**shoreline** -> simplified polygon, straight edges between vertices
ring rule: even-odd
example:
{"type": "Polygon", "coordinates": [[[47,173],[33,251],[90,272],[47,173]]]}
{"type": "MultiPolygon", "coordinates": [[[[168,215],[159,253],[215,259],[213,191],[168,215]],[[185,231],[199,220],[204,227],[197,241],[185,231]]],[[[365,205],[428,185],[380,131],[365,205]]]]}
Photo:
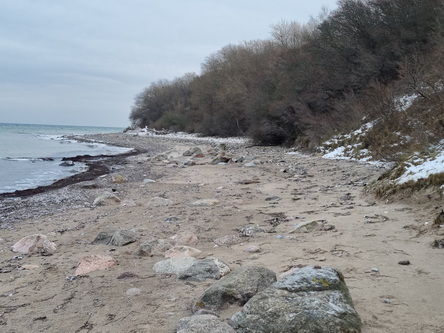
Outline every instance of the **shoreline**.
{"type": "Polygon", "coordinates": [[[72,157],[66,157],[62,158],[62,161],[71,161],[84,163],[88,168],[87,170],[58,180],[48,185],[44,185],[33,188],[11,192],[0,193],[0,198],[22,198],[45,192],[63,188],[67,186],[86,181],[93,180],[112,171],[109,168],[110,165],[117,163],[125,158],[143,153],[143,151],[134,150],[126,153],[111,155],[83,155],[72,157]]]}
{"type": "MultiPolygon", "coordinates": [[[[2,231],[0,241],[0,294],[5,311],[0,317],[1,327],[7,333],[32,329],[36,332],[63,331],[68,327],[80,332],[86,328],[92,333],[110,330],[173,333],[180,318],[191,316],[191,304],[215,281],[191,282],[180,281],[175,274],[158,274],[153,268],[156,263],[165,259],[165,250],[178,235],[193,234],[198,240],[190,246],[199,250],[198,259],[215,257],[226,263],[232,270],[247,266],[265,267],[281,275],[290,269],[310,265],[333,267],[343,273],[356,309],[364,323],[362,333],[397,332],[409,333],[418,332],[436,333],[443,329],[440,317],[444,301],[436,291],[444,288],[442,259],[444,252],[429,245],[441,230],[427,225],[436,209],[429,206],[416,206],[401,202],[378,201],[362,192],[366,185],[384,171],[376,167],[350,161],[325,159],[315,156],[289,153],[288,149],[277,147],[254,147],[228,143],[226,150],[213,154],[219,143],[158,138],[119,134],[108,138],[110,142],[132,143],[139,148],[153,148],[110,165],[110,173],[94,179],[24,198],[12,198],[0,200],[2,231]],[[33,234],[44,234],[58,246],[52,256],[18,254],[10,251],[11,246],[21,238],[33,234]],[[80,259],[86,255],[105,255],[114,258],[118,265],[79,276],[73,275],[80,259]],[[97,245],[92,242],[99,233],[123,229],[134,231],[137,239],[126,246],[97,245]],[[154,239],[166,247],[153,249],[150,255],[143,257],[134,254],[141,245],[154,239]],[[93,206],[93,200],[105,192],[114,194],[119,200],[93,206]],[[295,231],[296,226],[304,222],[319,224],[326,227],[316,230],[295,231]],[[214,158],[222,155],[233,160],[227,163],[212,163],[214,158]],[[203,153],[184,157],[185,152],[197,146],[203,153]],[[253,245],[260,251],[252,254],[246,250],[253,245]],[[404,266],[397,263],[407,260],[412,264],[404,266]],[[249,227],[254,233],[241,233],[249,227]],[[222,244],[220,239],[231,240],[222,244]]],[[[220,320],[225,321],[240,307],[233,305],[219,312],[220,320]]]]}

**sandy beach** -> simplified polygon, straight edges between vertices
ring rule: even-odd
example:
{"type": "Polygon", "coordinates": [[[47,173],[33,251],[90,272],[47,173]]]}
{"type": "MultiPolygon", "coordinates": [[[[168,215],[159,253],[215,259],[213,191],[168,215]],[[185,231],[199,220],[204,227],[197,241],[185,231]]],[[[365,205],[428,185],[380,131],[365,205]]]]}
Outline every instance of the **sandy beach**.
{"type": "MultiPolygon", "coordinates": [[[[0,332],[174,332],[179,319],[191,315],[191,303],[215,281],[193,282],[181,281],[174,275],[160,275],[153,270],[154,263],[165,259],[163,250],[155,250],[148,256],[138,256],[134,254],[141,244],[154,238],[172,244],[172,237],[186,233],[195,235],[199,241],[191,246],[201,251],[196,258],[216,257],[229,265],[232,270],[246,266],[263,266],[279,275],[294,267],[309,265],[331,266],[342,272],[363,324],[363,332],[444,332],[442,313],[444,306],[444,250],[432,247],[432,242],[444,235],[444,229],[431,226],[433,219],[442,209],[442,200],[411,196],[408,201],[378,200],[364,193],[365,185],[378,178],[385,169],[352,161],[324,159],[318,156],[300,154],[284,148],[272,147],[254,147],[228,142],[224,151],[218,142],[113,134],[90,137],[108,143],[140,149],[143,153],[109,162],[110,172],[92,180],[80,182],[25,198],[0,198],[0,332]],[[21,238],[33,234],[44,234],[58,247],[52,255],[24,254],[11,251],[11,247],[21,238]],[[136,241],[124,246],[114,246],[91,244],[100,232],[120,229],[133,230],[137,236],[136,241]],[[117,262],[116,266],[82,275],[74,275],[79,261],[85,255],[109,255],[117,262]],[[93,205],[94,200],[104,192],[111,193],[118,199],[93,205]],[[203,153],[192,157],[182,155],[189,149],[199,147],[203,153]],[[319,228],[296,228],[301,222],[314,222],[319,228]],[[253,244],[261,250],[253,254],[245,250],[253,244]],[[212,162],[219,155],[229,162],[216,164],[212,162]]],[[[234,305],[218,314],[225,321],[240,308],[234,305]]]]}

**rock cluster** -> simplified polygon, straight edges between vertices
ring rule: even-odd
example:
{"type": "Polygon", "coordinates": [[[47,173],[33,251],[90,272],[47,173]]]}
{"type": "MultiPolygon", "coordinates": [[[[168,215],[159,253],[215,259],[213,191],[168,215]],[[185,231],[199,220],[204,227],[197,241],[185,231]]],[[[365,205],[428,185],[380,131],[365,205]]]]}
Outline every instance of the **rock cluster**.
{"type": "Polygon", "coordinates": [[[236,332],[247,333],[251,332],[260,333],[296,332],[323,332],[327,333],[342,332],[354,333],[361,332],[361,320],[355,309],[343,276],[340,272],[330,267],[308,266],[295,271],[278,281],[274,272],[262,267],[251,266],[238,269],[234,271],[208,288],[193,304],[192,309],[194,316],[181,319],[177,327],[177,332],[210,332],[236,332]],[[243,306],[242,310],[234,314],[229,321],[229,326],[219,320],[215,312],[235,303],[243,306]]]}

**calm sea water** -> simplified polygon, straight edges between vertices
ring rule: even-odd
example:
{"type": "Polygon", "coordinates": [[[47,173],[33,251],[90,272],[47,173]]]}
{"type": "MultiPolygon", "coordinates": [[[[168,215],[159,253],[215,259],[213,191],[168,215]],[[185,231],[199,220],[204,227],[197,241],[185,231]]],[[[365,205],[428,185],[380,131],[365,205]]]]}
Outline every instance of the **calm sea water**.
{"type": "Polygon", "coordinates": [[[33,188],[50,184],[57,180],[85,170],[86,166],[80,162],[71,167],[60,166],[62,157],[71,157],[82,155],[119,154],[129,149],[108,146],[103,144],[92,144],[82,143],[66,139],[64,135],[69,135],[122,132],[123,128],[67,126],[44,125],[11,124],[0,123],[0,193],[4,193],[33,188]]]}

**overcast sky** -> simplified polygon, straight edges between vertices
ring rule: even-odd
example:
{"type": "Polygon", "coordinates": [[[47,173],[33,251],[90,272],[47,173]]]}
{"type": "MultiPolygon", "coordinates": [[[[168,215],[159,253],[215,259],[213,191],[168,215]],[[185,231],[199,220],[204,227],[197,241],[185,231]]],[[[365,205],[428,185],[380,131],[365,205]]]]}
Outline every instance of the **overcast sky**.
{"type": "Polygon", "coordinates": [[[190,72],[199,73],[201,64],[206,57],[227,45],[270,37],[271,26],[283,20],[304,23],[312,17],[317,17],[323,6],[331,10],[336,8],[336,0],[184,0],[0,0],[0,122],[73,125],[110,126],[125,127],[129,125],[128,117],[135,95],[152,82],[162,79],[170,80],[190,72]]]}

